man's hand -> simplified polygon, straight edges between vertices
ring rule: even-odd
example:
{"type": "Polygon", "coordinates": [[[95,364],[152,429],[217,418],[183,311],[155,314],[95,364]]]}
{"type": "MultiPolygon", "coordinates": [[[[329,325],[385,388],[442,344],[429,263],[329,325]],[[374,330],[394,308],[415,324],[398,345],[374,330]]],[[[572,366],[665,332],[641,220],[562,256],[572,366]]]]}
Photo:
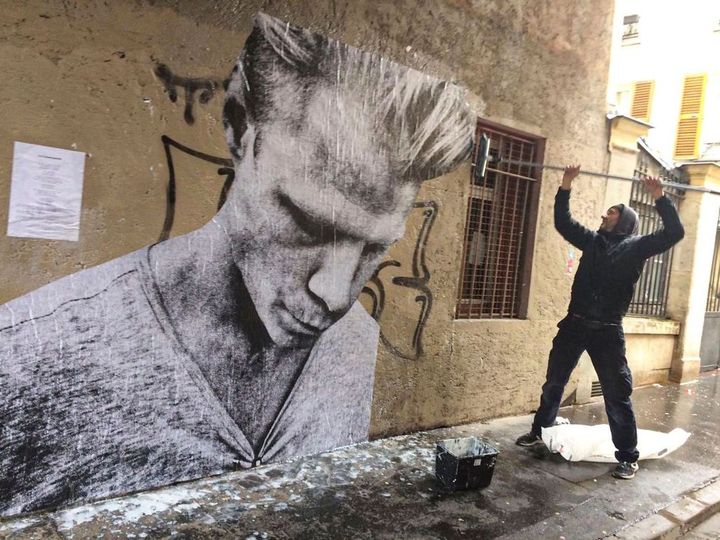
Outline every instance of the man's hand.
{"type": "Polygon", "coordinates": [[[561,185],[561,190],[570,190],[572,185],[572,181],[577,177],[580,171],[580,164],[572,166],[566,166],[564,172],[561,185]]]}
{"type": "Polygon", "coordinates": [[[642,180],[645,190],[649,193],[651,197],[655,200],[663,196],[662,181],[657,177],[644,176],[642,180]]]}

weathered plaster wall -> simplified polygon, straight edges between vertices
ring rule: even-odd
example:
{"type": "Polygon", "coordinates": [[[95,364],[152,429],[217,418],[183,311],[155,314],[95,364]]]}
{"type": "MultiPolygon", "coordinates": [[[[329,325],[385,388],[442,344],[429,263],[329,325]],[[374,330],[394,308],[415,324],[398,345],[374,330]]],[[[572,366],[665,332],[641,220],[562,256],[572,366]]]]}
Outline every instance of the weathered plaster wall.
{"type": "MultiPolygon", "coordinates": [[[[426,249],[432,275],[429,284],[434,296],[433,309],[425,328],[424,355],[415,361],[400,361],[381,345],[376,381],[374,408],[375,435],[380,435],[530,411],[536,407],[545,372],[547,354],[559,319],[565,314],[572,277],[564,273],[568,246],[554,230],[552,223],[552,207],[559,180],[559,173],[545,173],[541,188],[528,315],[526,320],[453,320],[462,258],[462,242],[470,173],[466,168],[438,181],[425,183],[418,199],[438,202],[438,216],[426,249]]],[[[485,104],[484,118],[547,138],[544,160],[549,163],[579,162],[588,169],[607,170],[607,132],[604,95],[610,42],[609,23],[612,12],[612,2],[590,3],[516,2],[506,4],[487,3],[475,12],[465,4],[466,18],[475,29],[452,50],[468,52],[459,70],[460,78],[485,104]]],[[[572,209],[579,220],[592,226],[599,222],[604,202],[604,182],[583,176],[573,190],[572,209]]],[[[409,324],[418,311],[407,310],[390,324],[381,326],[385,334],[409,324]]],[[[592,367],[585,357],[566,393],[571,394],[580,375],[592,367]]],[[[408,248],[398,245],[390,254],[400,259],[398,252],[408,248]]],[[[432,24],[418,15],[417,24],[432,24]]]]}
{"type": "MultiPolygon", "coordinates": [[[[12,144],[15,140],[87,151],[80,242],[74,243],[0,237],[0,303],[55,279],[131,251],[158,239],[163,227],[168,169],[160,137],[164,135],[209,155],[228,157],[220,121],[222,90],[204,105],[195,98],[193,125],[184,121],[182,88],[177,103],[171,103],[153,69],[157,61],[167,64],[177,75],[225,79],[250,28],[250,16],[259,9],[427,72],[457,81],[470,90],[479,113],[487,119],[545,137],[547,163],[579,162],[594,170],[606,168],[607,130],[604,117],[612,2],[543,0],[353,2],[337,0],[310,2],[234,1],[73,2],[6,2],[0,24],[0,66],[8,82],[0,88],[0,221],[7,223],[12,144]]],[[[424,186],[417,200],[436,203],[437,215],[425,247],[433,305],[424,333],[424,354],[412,361],[380,346],[375,390],[373,434],[380,435],[527,411],[536,404],[551,338],[567,304],[570,280],[563,272],[568,245],[553,231],[551,211],[558,175],[546,174],[541,189],[528,318],[522,321],[454,321],[469,173],[469,166],[424,186]]],[[[172,236],[197,228],[213,215],[222,181],[216,166],[176,153],[177,200],[172,236]]],[[[393,343],[407,350],[419,315],[414,290],[390,286],[382,333],[393,343]]],[[[583,177],[574,191],[573,209],[579,220],[595,225],[603,208],[604,183],[583,177]]],[[[400,261],[399,276],[408,270],[423,220],[422,208],[413,212],[406,238],[391,251],[390,258],[400,261]]]]}
{"type": "MultiPolygon", "coordinates": [[[[178,14],[172,9],[129,2],[74,2],[4,2],[0,31],[0,66],[8,82],[0,87],[0,105],[4,115],[0,128],[0,218],[4,234],[7,220],[13,140],[80,150],[87,153],[80,238],[78,243],[0,237],[0,302],[6,301],[60,277],[140,248],[158,238],[163,226],[168,171],[160,137],[165,134],[207,153],[227,157],[228,153],[220,121],[221,99],[216,98],[206,105],[195,105],[195,126],[188,126],[183,119],[183,102],[171,103],[153,72],[154,60],[165,62],[184,75],[226,77],[243,42],[247,26],[235,32],[205,25],[178,14]]],[[[218,191],[207,186],[187,183],[180,190],[176,212],[178,221],[175,233],[185,232],[205,222],[212,214],[218,191]]],[[[211,166],[202,176],[214,180],[215,172],[211,166]]],[[[185,167],[183,171],[193,180],[200,175],[185,167]]]]}
{"type": "Polygon", "coordinates": [[[633,317],[627,317],[624,321],[624,328],[626,337],[628,361],[633,373],[633,381],[635,386],[667,382],[670,373],[670,369],[677,336],[680,332],[681,325],[678,321],[633,317]]]}
{"type": "MultiPolygon", "coordinates": [[[[697,379],[701,363],[700,354],[705,313],[714,249],[713,243],[717,229],[717,220],[720,213],[720,197],[707,193],[688,191],[679,210],[685,229],[685,239],[676,249],[673,259],[668,298],[668,312],[671,317],[681,321],[682,327],[674,353],[670,377],[674,382],[685,382],[697,379]]],[[[687,163],[683,167],[691,185],[708,188],[716,191],[720,190],[720,167],[717,163],[707,162],[687,163]]]]}

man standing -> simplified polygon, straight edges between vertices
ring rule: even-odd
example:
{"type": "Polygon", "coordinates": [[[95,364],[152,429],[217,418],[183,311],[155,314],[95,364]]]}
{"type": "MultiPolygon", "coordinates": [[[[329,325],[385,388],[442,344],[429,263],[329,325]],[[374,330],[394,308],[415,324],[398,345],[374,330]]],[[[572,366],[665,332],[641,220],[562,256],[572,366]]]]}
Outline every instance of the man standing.
{"type": "Polygon", "coordinates": [[[638,469],[637,430],[631,402],[632,378],[625,354],[625,344],[622,321],[632,298],[635,284],[640,276],[645,260],[670,248],[684,237],[684,231],[676,210],[669,199],[664,196],[661,180],[649,176],[643,179],[644,187],[654,200],[664,226],[652,234],[637,236],[638,217],[634,210],[623,204],[612,206],[602,217],[602,224],[597,232],[590,231],[570,217],[569,202],[572,183],[580,171],[580,166],[570,166],[565,169],[561,185],[556,195],[554,213],[555,227],[566,240],[583,252],[573,284],[567,316],[558,323],[559,330],[553,341],[539,407],[535,415],[531,431],[517,439],[516,444],[527,447],[542,444],[541,428],[553,425],[566,384],[582,353],[587,350],[600,381],[613,442],[617,450],[615,456],[619,463],[612,474],[618,479],[632,479],[638,469]]]}

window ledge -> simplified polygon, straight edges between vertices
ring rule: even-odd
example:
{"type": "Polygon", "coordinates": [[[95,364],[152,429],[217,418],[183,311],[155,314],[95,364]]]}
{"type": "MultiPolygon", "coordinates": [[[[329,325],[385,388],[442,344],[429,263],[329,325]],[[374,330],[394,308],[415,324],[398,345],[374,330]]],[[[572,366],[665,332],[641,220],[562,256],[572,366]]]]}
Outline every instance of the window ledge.
{"type": "Polygon", "coordinates": [[[623,327],[625,334],[649,334],[672,335],[678,335],[680,332],[680,323],[676,321],[650,318],[634,317],[625,317],[623,321],[623,327]]]}

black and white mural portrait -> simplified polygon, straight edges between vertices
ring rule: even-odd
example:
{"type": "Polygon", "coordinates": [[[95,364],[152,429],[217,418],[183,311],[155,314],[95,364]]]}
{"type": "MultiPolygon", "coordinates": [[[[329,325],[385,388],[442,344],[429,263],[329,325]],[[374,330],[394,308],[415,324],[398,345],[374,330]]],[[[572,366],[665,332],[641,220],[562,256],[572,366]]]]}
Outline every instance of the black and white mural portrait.
{"type": "Polygon", "coordinates": [[[461,88],[260,13],[229,80],[222,114],[236,178],[221,209],[208,224],[186,235],[166,240],[90,269],[66,277],[0,306],[0,516],[134,491],[330,449],[367,440],[378,334],[377,324],[356,300],[390,245],[403,235],[405,218],[411,210],[421,182],[448,172],[470,156],[474,123],[461,88]]]}

